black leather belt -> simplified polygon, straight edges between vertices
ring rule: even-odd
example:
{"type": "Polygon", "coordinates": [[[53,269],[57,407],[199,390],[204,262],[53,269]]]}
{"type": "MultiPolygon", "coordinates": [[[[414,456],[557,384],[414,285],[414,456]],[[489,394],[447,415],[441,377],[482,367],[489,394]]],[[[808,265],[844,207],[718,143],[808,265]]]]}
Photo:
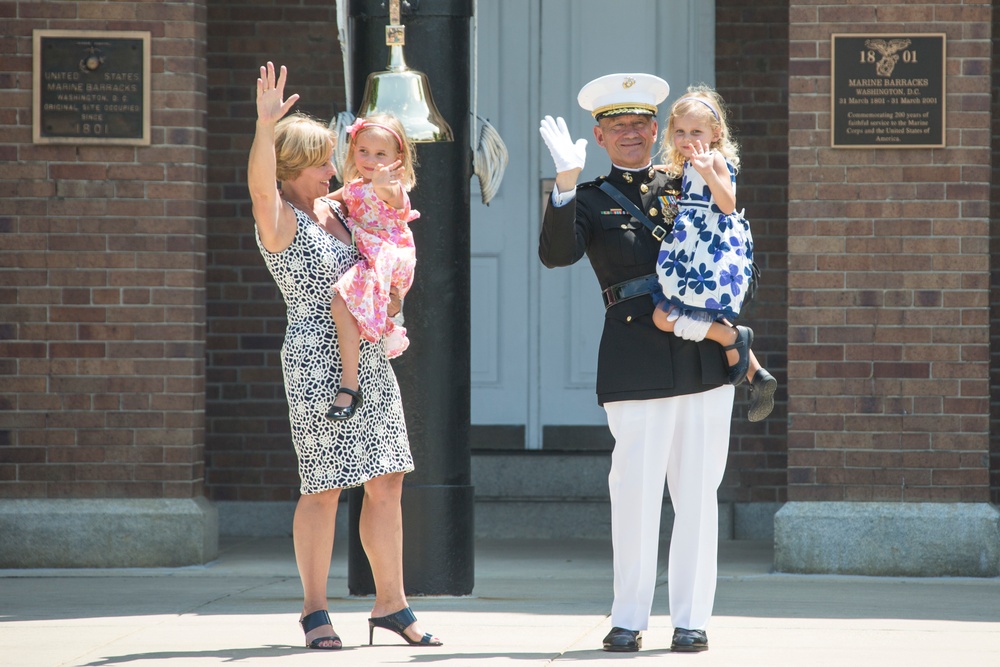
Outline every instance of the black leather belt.
{"type": "Polygon", "coordinates": [[[604,290],[602,294],[605,303],[606,309],[622,301],[636,297],[649,294],[658,287],[658,279],[655,273],[643,276],[618,283],[604,290]]]}

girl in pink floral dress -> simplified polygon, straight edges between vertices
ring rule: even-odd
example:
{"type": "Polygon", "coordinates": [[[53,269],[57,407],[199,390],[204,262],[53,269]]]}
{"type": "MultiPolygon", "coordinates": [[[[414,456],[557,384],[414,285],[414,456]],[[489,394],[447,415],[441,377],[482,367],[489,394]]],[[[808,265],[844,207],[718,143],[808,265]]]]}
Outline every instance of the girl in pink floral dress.
{"type": "Polygon", "coordinates": [[[388,358],[398,357],[409,345],[405,329],[388,316],[390,294],[402,299],[412,284],[415,264],[415,249],[408,223],[419,217],[419,213],[411,208],[407,193],[415,184],[413,150],[398,119],[388,114],[378,114],[356,120],[348,129],[350,139],[344,169],[344,187],[332,197],[344,200],[349,215],[348,224],[361,259],[335,283],[331,311],[337,330],[343,369],[341,384],[327,417],[333,421],[351,418],[363,402],[363,392],[358,383],[358,365],[360,338],[373,342],[381,342],[388,358]]]}

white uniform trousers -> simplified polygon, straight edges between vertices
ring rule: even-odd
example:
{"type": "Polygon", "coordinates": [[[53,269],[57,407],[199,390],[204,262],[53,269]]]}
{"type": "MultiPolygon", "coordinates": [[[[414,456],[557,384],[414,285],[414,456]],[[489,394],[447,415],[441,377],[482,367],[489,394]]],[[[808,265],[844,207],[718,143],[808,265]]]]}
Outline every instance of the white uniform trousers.
{"type": "Polygon", "coordinates": [[[659,532],[665,478],[675,514],[668,563],[669,606],[673,627],[704,630],[712,614],[716,587],[718,548],[718,490],[724,474],[728,452],[735,387],[726,385],[701,393],[659,399],[613,402],[604,405],[615,444],[609,481],[612,516],[612,536],[614,563],[614,599],[611,618],[613,626],[639,631],[647,629],[656,581],[659,532]]]}

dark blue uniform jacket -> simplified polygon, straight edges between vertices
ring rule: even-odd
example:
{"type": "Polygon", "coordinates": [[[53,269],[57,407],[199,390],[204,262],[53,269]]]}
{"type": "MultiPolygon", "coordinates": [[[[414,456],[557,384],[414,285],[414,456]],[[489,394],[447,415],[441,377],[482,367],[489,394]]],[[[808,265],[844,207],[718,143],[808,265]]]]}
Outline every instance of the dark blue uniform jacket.
{"type": "MultiPolygon", "coordinates": [[[[721,346],[711,341],[691,342],[657,329],[652,322],[653,300],[648,294],[617,303],[607,310],[599,351],[597,378],[598,403],[659,398],[703,392],[727,383],[727,365],[721,346]]],[[[549,199],[544,214],[539,243],[539,257],[546,267],[570,266],[587,254],[602,290],[630,279],[653,273],[660,243],[644,225],[620,209],[611,197],[598,188],[603,178],[578,185],[575,198],[564,206],[556,208],[549,199]]],[[[653,169],[626,172],[615,167],[606,178],[644,211],[653,223],[669,227],[663,218],[661,196],[667,188],[679,191],[679,182],[653,169]]]]}

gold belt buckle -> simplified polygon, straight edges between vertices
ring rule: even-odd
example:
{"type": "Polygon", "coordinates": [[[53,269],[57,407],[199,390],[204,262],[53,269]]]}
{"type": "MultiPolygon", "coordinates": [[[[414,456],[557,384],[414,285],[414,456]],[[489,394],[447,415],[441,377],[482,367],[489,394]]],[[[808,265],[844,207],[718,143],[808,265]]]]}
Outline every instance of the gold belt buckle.
{"type": "Polygon", "coordinates": [[[656,225],[652,232],[654,239],[661,242],[667,233],[667,230],[660,225],[656,225]]]}

